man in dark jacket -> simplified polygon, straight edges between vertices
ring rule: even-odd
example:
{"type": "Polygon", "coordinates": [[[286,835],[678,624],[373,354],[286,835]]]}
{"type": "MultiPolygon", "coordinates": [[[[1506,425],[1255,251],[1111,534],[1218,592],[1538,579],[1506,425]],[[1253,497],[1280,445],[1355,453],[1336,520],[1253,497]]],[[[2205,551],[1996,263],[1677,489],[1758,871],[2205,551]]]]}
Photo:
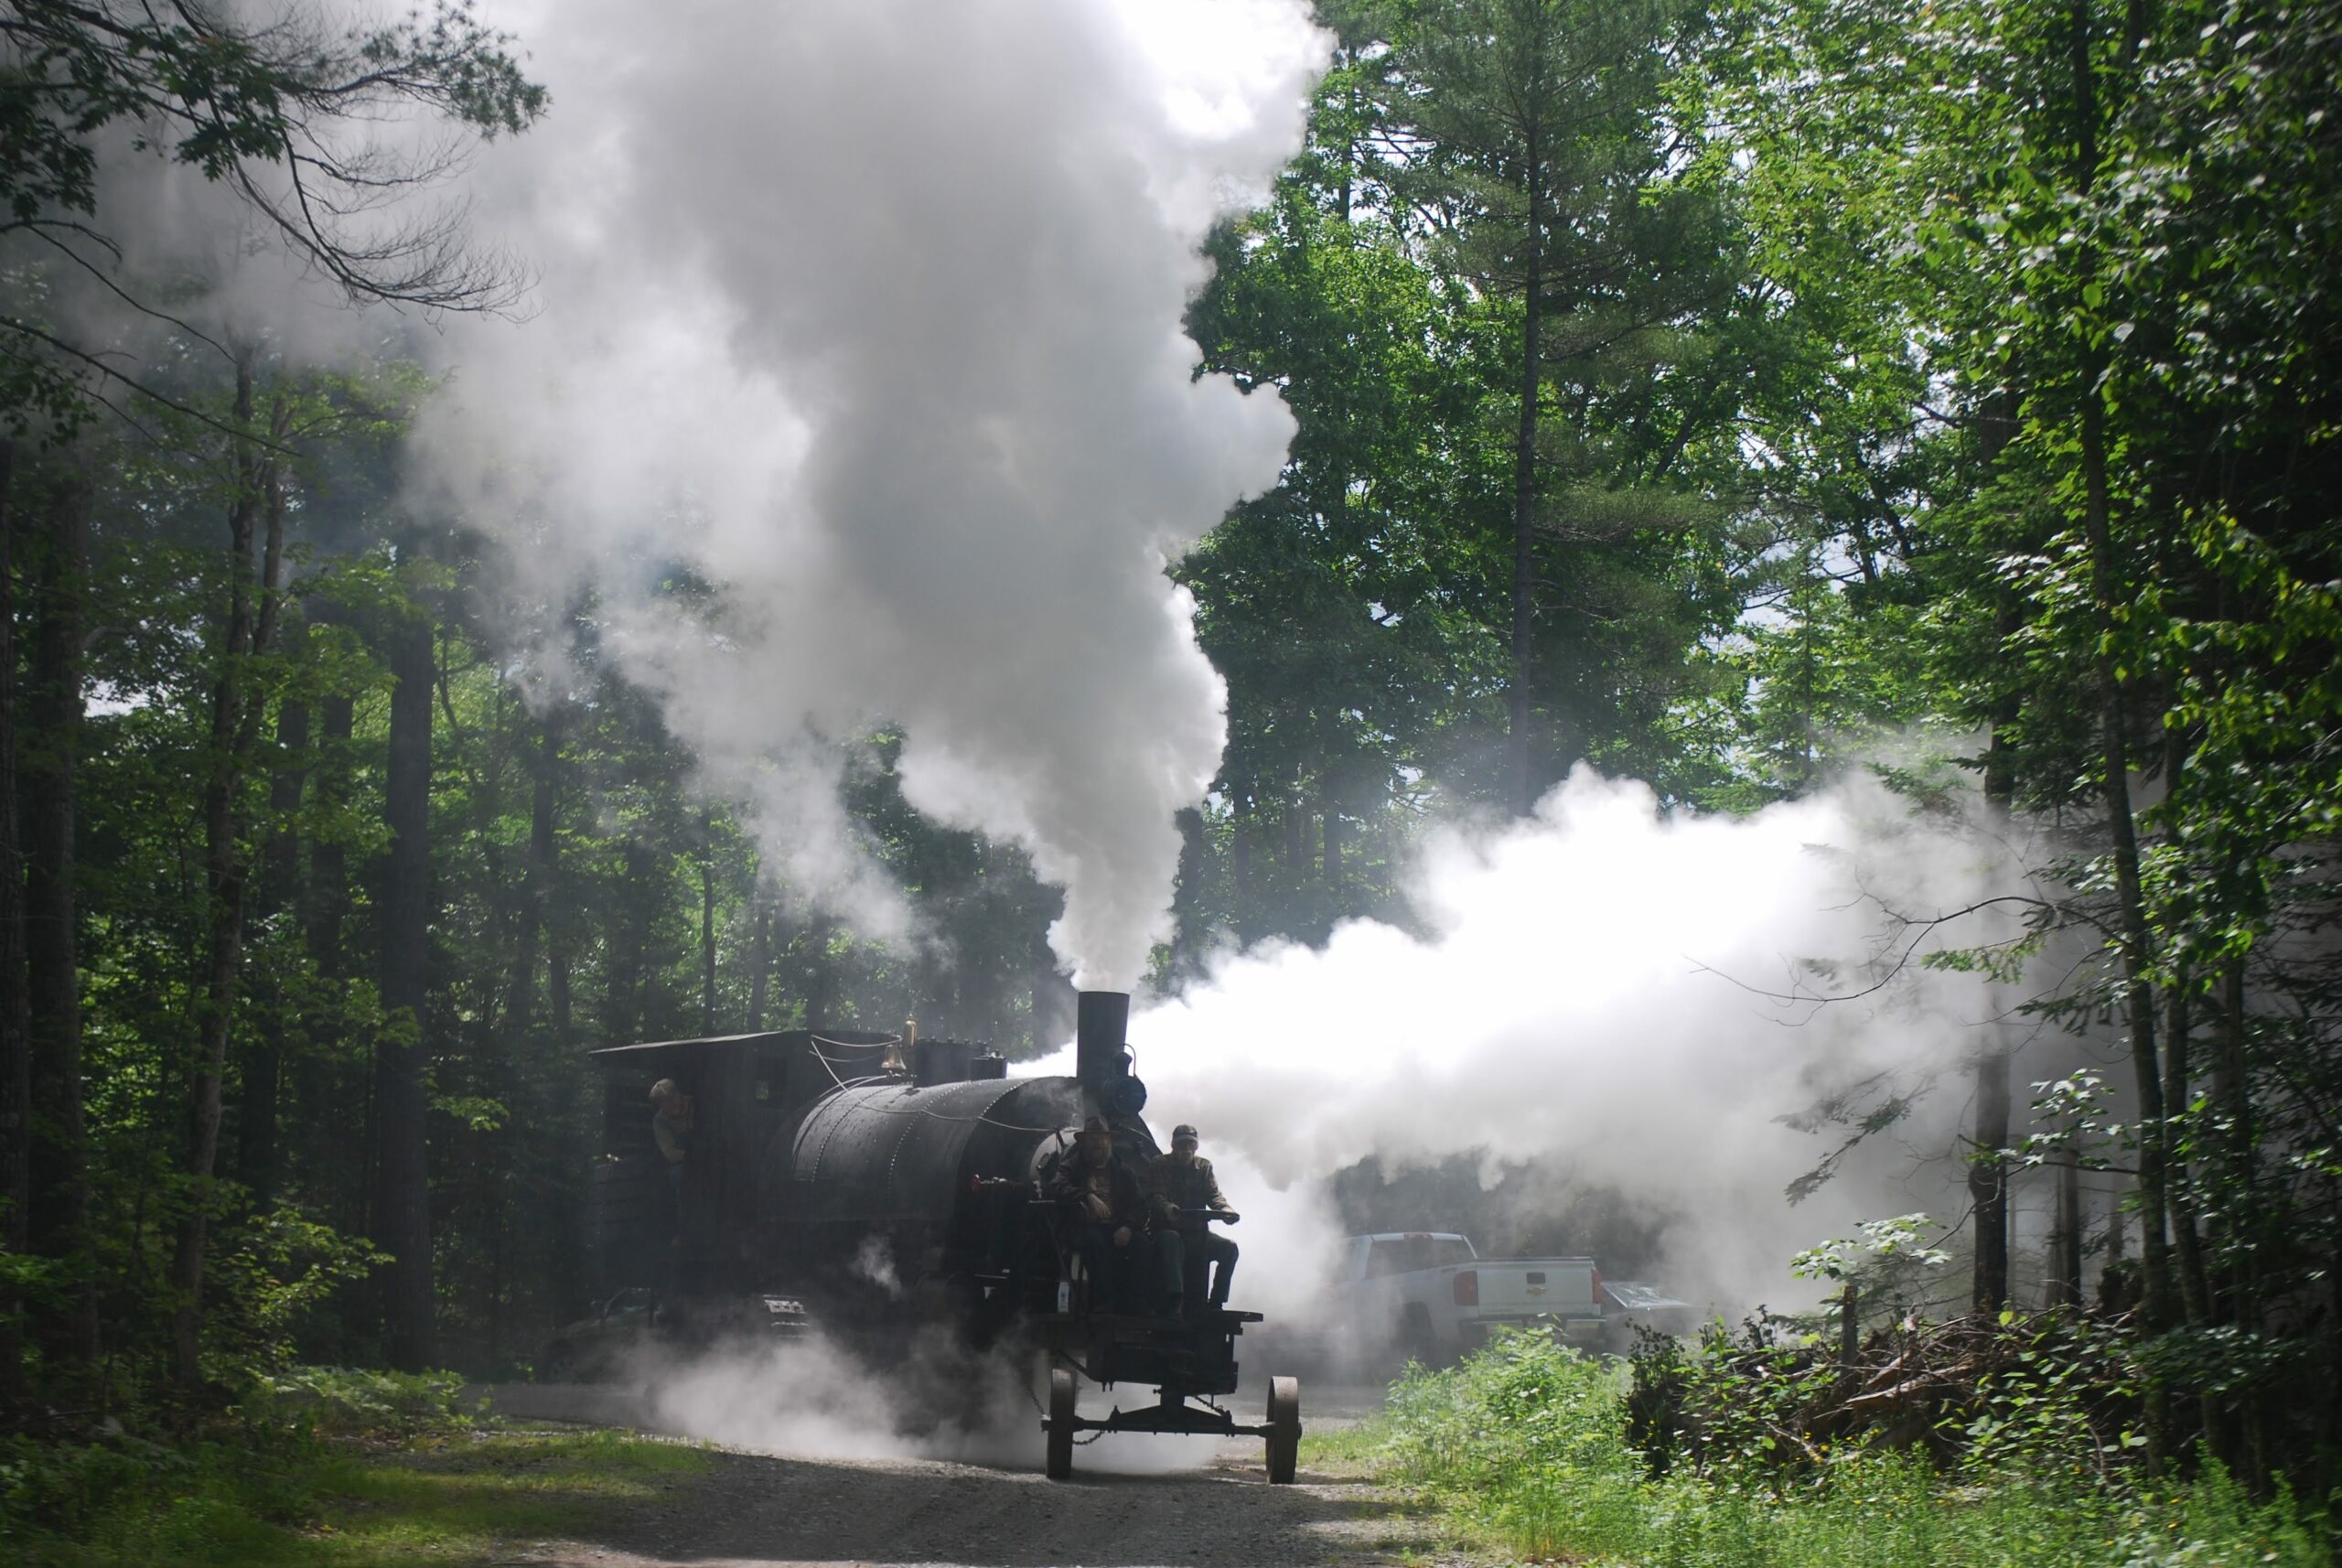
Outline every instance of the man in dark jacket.
{"type": "Polygon", "coordinates": [[[1066,1217],[1068,1243],[1082,1260],[1090,1285],[1090,1306],[1116,1311],[1134,1311],[1139,1292],[1139,1239],[1146,1228],[1146,1208],[1136,1177],[1127,1165],[1115,1159],[1112,1129],[1102,1118],[1092,1117],[1077,1136],[1071,1153],[1060,1161],[1049,1192],[1066,1217]]]}
{"type": "Polygon", "coordinates": [[[1239,1250],[1231,1239],[1211,1232],[1208,1215],[1219,1216],[1230,1224],[1240,1219],[1220,1191],[1210,1162],[1198,1155],[1199,1142],[1195,1127],[1181,1123],[1173,1130],[1171,1152],[1157,1156],[1149,1168],[1149,1200],[1166,1279],[1176,1283],[1184,1313],[1196,1314],[1207,1298],[1206,1275],[1211,1274],[1208,1300],[1212,1306],[1225,1306],[1239,1250]]]}

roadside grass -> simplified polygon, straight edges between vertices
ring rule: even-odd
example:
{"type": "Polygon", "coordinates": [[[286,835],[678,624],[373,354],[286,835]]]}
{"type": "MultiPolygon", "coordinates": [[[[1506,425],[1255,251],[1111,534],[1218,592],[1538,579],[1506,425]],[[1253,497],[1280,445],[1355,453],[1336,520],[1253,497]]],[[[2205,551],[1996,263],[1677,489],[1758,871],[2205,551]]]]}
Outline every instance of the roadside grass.
{"type": "Polygon", "coordinates": [[[1389,1437],[1382,1422],[1379,1420],[1366,1423],[1348,1425],[1331,1432],[1305,1434],[1300,1451],[1300,1463],[1311,1467],[1348,1472],[1379,1467],[1384,1458],[1389,1437]]]}
{"type": "Polygon", "coordinates": [[[2285,1494],[2256,1500],[2209,1463],[2191,1481],[2165,1481],[2055,1467],[1943,1473],[1924,1458],[1884,1448],[1850,1449],[1813,1473],[1788,1481],[1758,1474],[1678,1473],[1652,1480],[1627,1442],[1621,1369],[1530,1337],[1499,1344],[1448,1372],[1410,1371],[1376,1421],[1323,1439],[1315,1452],[1329,1462],[1366,1465],[1438,1508],[1457,1541],[1531,1560],[1556,1559],[1594,1568],[2325,1568],[2336,1559],[2325,1515],[2285,1494]]]}
{"type": "Polygon", "coordinates": [[[613,1433],[474,1428],[465,1425],[379,1434],[321,1435],[310,1428],[261,1428],[168,1446],[130,1440],[35,1455],[21,1447],[0,1457],[0,1559],[44,1568],[386,1568],[398,1564],[467,1564],[507,1558],[513,1544],[584,1533],[621,1509],[653,1498],[707,1470],[709,1455],[690,1445],[613,1433]]]}

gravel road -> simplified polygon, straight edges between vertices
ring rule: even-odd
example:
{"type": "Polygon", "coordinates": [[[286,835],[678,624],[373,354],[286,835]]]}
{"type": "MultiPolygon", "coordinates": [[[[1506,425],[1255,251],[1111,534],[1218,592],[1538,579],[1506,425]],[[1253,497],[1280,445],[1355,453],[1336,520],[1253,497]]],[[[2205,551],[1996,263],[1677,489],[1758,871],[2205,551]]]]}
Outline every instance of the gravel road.
{"type": "MultiPolygon", "coordinates": [[[[943,1568],[1031,1568],[1074,1563],[1097,1568],[1276,1568],[1281,1565],[1425,1563],[1433,1542],[1384,1496],[1357,1478],[1303,1471],[1295,1486],[1266,1485],[1258,1439],[1228,1441],[1121,1438],[1078,1451],[1075,1480],[1050,1484],[1033,1468],[991,1467],[929,1458],[843,1460],[725,1449],[710,1473],[629,1512],[592,1540],[551,1545],[513,1562],[535,1568],[841,1568],[846,1564],[918,1564],[943,1568]],[[1104,1473],[1104,1466],[1182,1466],[1150,1475],[1104,1473]]],[[[625,1393],[608,1389],[521,1388],[483,1391],[500,1412],[523,1419],[579,1420],[615,1425],[642,1425],[625,1393]]],[[[1304,1412],[1317,1429],[1354,1420],[1378,1402],[1380,1390],[1327,1390],[1304,1412]]]]}

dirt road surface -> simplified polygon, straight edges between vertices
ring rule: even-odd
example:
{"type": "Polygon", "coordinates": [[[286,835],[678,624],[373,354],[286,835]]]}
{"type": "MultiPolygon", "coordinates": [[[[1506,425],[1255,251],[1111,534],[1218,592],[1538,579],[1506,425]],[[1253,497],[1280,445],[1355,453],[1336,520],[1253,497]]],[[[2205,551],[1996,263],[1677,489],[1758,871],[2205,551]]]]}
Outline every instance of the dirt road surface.
{"type": "MultiPolygon", "coordinates": [[[[1279,1568],[1283,1565],[1371,1565],[1425,1562],[1435,1549],[1423,1526],[1402,1516],[1392,1499],[1358,1478],[1303,1470],[1293,1487],[1268,1486],[1259,1440],[1191,1441],[1167,1451],[1148,1448],[1167,1440],[1126,1438],[1120,1452],[1079,1449],[1075,1480],[1049,1483],[1033,1468],[985,1466],[929,1458],[845,1460],[731,1450],[716,1453],[713,1470],[615,1520],[590,1540],[549,1544],[509,1562],[530,1568],[843,1568],[849,1565],[918,1565],[921,1568],[1279,1568]],[[1177,1466],[1154,1474],[1106,1473],[1103,1465],[1177,1466]]],[[[624,1393],[602,1388],[483,1390],[508,1417],[641,1425],[624,1393]]],[[[1370,1409],[1380,1391],[1348,1390],[1321,1393],[1310,1423],[1320,1428],[1344,1423],[1370,1409]]]]}

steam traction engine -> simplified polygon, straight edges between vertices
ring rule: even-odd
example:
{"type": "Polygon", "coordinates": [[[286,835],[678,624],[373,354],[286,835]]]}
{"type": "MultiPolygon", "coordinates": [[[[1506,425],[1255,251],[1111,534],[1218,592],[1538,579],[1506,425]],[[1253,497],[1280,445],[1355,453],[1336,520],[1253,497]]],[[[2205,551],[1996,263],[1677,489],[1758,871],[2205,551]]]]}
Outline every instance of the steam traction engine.
{"type": "Polygon", "coordinates": [[[1078,1434],[1108,1431],[1263,1436],[1271,1481],[1291,1482],[1301,1428],[1296,1380],[1272,1378],[1266,1422],[1242,1424],[1217,1401],[1238,1388],[1235,1340],[1261,1315],[1210,1307],[1187,1319],[1108,1311],[1102,1284],[1094,1302],[1044,1192],[1088,1118],[1101,1116],[1114,1128],[1115,1158],[1140,1175],[1159,1149],[1140,1115],[1146,1099],[1124,1046],[1128,995],[1093,991],[1080,994],[1076,1076],[1008,1079],[1002,1058],[963,1042],[793,1031],[610,1047],[591,1053],[606,1072],[606,1145],[592,1197],[588,1246],[604,1285],[657,1290],[672,1321],[736,1327],[748,1321],[785,1332],[810,1319],[880,1365],[899,1358],[914,1334],[942,1326],[973,1349],[1027,1348],[1048,1364],[1047,1475],[1069,1477],[1078,1434]],[[693,1100],[694,1123],[680,1182],[671,1183],[652,1142],[647,1089],[668,1077],[693,1100]],[[1080,1379],[1109,1387],[1130,1382],[1156,1390],[1155,1403],[1091,1420],[1076,1413],[1080,1379]]]}

